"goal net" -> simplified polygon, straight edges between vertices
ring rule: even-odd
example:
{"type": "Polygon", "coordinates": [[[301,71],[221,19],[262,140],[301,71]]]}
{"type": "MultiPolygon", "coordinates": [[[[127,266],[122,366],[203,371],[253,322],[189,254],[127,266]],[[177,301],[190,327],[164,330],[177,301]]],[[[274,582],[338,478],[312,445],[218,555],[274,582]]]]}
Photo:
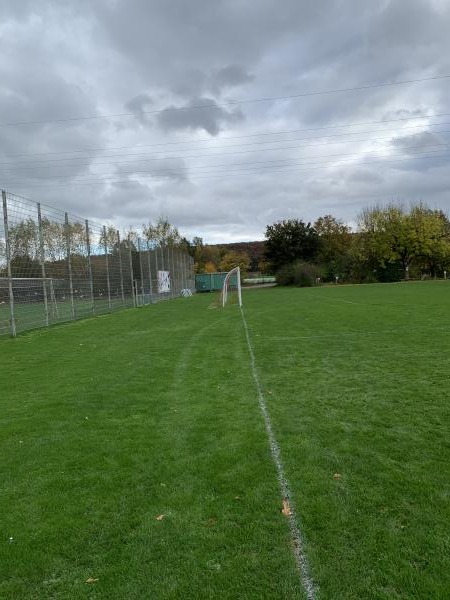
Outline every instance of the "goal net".
{"type": "Polygon", "coordinates": [[[224,280],[220,297],[220,306],[224,307],[228,304],[237,304],[242,307],[241,281],[240,272],[240,268],[236,267],[227,273],[224,280]]]}
{"type": "Polygon", "coordinates": [[[9,286],[11,285],[15,303],[22,304],[30,304],[32,303],[45,305],[50,314],[54,316],[58,316],[58,307],[57,300],[63,298],[66,285],[65,280],[49,278],[22,278],[16,277],[10,278],[4,277],[0,277],[0,302],[9,302],[9,286]]]}

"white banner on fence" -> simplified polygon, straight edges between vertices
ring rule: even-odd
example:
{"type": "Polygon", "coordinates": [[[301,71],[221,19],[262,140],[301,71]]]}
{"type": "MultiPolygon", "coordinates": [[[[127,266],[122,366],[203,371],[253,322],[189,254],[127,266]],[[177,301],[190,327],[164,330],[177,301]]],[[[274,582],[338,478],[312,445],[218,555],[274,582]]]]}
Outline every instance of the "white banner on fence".
{"type": "Polygon", "coordinates": [[[158,271],[158,276],[157,274],[158,282],[158,292],[161,293],[170,292],[171,285],[170,276],[170,272],[168,271],[158,271]]]}

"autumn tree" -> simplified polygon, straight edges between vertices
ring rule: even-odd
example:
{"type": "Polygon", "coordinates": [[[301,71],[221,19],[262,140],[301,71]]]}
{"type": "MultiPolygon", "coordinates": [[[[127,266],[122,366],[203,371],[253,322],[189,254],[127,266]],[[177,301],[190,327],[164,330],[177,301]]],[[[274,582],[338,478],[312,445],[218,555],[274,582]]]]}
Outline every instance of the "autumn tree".
{"type": "Polygon", "coordinates": [[[202,243],[197,246],[194,260],[195,260],[196,271],[201,273],[202,272],[217,272],[221,259],[221,252],[219,247],[210,245],[205,245],[202,243]],[[215,266],[213,271],[205,270],[208,264],[210,269],[212,264],[215,266]]]}
{"type": "Polygon", "coordinates": [[[450,257],[450,222],[442,211],[429,209],[424,203],[412,206],[408,212],[400,205],[390,204],[384,207],[378,206],[365,209],[358,217],[360,236],[359,242],[362,260],[374,270],[386,271],[397,265],[399,270],[396,278],[407,277],[411,267],[419,272],[428,271],[434,276],[438,270],[443,270],[448,264],[450,257]]]}
{"type": "Polygon", "coordinates": [[[181,243],[182,238],[177,227],[170,224],[166,217],[159,217],[156,223],[149,222],[147,225],[143,224],[143,235],[149,242],[158,246],[173,246],[181,243]]]}
{"type": "Polygon", "coordinates": [[[223,256],[221,261],[219,267],[222,272],[227,272],[234,268],[239,267],[241,271],[241,273],[245,273],[249,270],[250,262],[249,256],[245,253],[233,251],[229,251],[223,256]]]}
{"type": "Polygon", "coordinates": [[[210,261],[207,261],[204,265],[203,270],[200,272],[209,273],[213,273],[217,272],[217,268],[216,264],[210,261]]]}
{"type": "Polygon", "coordinates": [[[317,219],[314,224],[314,228],[320,238],[321,242],[317,258],[317,262],[323,266],[325,275],[328,279],[332,279],[337,275],[341,276],[347,274],[350,266],[351,258],[350,252],[353,241],[353,236],[350,227],[342,221],[337,219],[331,215],[326,215],[317,219]]]}

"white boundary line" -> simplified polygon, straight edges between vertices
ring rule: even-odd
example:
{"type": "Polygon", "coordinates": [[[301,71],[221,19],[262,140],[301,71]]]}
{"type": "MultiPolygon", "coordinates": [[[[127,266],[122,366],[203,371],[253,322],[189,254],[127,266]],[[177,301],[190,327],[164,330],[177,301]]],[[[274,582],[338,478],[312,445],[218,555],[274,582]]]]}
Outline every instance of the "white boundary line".
{"type": "Polygon", "coordinates": [[[299,570],[301,583],[306,593],[308,600],[316,600],[316,587],[311,577],[308,562],[305,554],[304,547],[303,537],[299,528],[295,509],[292,503],[291,496],[290,486],[285,474],[280,448],[274,434],[270,416],[264,397],[256,366],[255,356],[251,342],[248,328],[243,309],[241,308],[241,314],[250,357],[251,369],[257,392],[260,409],[263,416],[272,458],[276,468],[277,476],[280,486],[280,490],[283,500],[289,502],[290,513],[288,517],[291,534],[293,542],[295,559],[299,570]]]}

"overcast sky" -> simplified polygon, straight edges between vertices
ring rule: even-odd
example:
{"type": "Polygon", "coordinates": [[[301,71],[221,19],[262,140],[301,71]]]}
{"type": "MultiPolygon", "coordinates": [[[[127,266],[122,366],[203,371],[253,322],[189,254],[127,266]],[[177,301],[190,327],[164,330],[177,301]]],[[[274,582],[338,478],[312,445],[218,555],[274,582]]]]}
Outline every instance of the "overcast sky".
{"type": "Polygon", "coordinates": [[[316,0],[0,0],[0,186],[21,195],[126,229],[165,216],[188,237],[199,236],[209,243],[263,239],[266,225],[287,217],[309,221],[328,213],[352,224],[363,207],[386,201],[424,201],[431,206],[450,210],[450,171],[449,167],[450,97],[450,75],[450,0],[316,0]],[[422,79],[414,83],[382,84],[422,79]]]}

